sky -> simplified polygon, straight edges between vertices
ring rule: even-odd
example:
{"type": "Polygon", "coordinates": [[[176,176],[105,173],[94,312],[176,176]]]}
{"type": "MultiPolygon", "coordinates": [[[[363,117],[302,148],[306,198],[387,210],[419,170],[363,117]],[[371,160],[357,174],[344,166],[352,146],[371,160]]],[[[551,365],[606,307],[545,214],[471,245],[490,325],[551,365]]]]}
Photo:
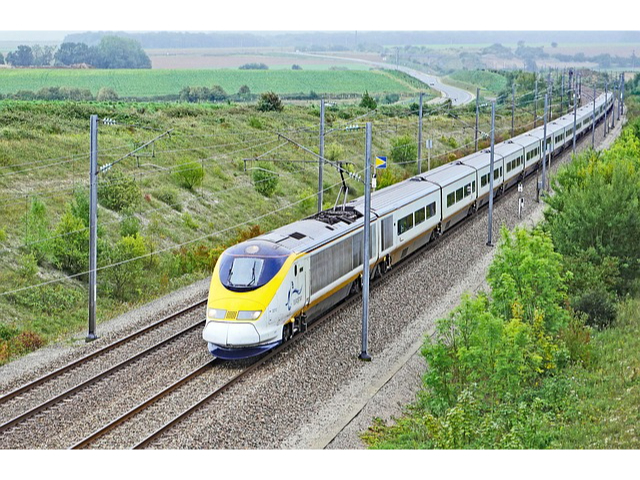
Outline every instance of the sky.
{"type": "MultiPolygon", "coordinates": [[[[182,31],[257,31],[274,30],[282,31],[335,30],[616,30],[638,30],[638,24],[635,15],[617,15],[612,8],[604,8],[602,2],[590,7],[574,8],[575,3],[555,0],[537,0],[533,9],[533,2],[515,2],[511,0],[460,0],[456,2],[401,0],[390,2],[351,0],[324,0],[320,2],[293,0],[246,0],[242,2],[189,0],[174,2],[115,0],[88,2],[84,0],[28,0],[28,11],[36,14],[26,14],[24,2],[4,2],[0,19],[0,40],[11,40],[16,31],[39,31],[54,32],[114,30],[139,31],[177,30],[182,31]]],[[[630,0],[623,0],[614,4],[622,10],[635,8],[630,0]]]]}

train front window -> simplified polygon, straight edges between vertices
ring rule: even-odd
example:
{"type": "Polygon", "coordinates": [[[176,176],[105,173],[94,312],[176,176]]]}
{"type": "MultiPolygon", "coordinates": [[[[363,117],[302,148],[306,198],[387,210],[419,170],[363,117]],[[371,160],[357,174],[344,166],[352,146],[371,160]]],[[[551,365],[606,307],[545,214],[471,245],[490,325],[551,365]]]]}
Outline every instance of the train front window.
{"type": "Polygon", "coordinates": [[[264,259],[248,258],[236,258],[231,265],[228,277],[228,281],[231,286],[240,287],[251,287],[256,285],[262,271],[264,263],[264,259]]]}
{"type": "Polygon", "coordinates": [[[236,291],[249,291],[254,290],[268,283],[280,270],[291,253],[288,249],[266,242],[254,241],[248,244],[240,244],[227,250],[221,257],[219,275],[221,283],[229,290],[236,291]]]}

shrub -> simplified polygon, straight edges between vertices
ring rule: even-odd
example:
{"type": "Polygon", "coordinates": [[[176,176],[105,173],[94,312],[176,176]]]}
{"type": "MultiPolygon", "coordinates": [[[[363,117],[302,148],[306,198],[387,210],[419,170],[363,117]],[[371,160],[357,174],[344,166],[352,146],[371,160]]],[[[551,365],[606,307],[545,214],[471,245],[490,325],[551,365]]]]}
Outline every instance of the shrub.
{"type": "Polygon", "coordinates": [[[368,91],[365,91],[364,95],[363,95],[360,103],[360,107],[367,108],[365,109],[373,110],[377,108],[377,103],[368,93],[368,91]]]}
{"type": "Polygon", "coordinates": [[[159,191],[154,192],[154,196],[159,200],[164,203],[170,206],[177,211],[182,211],[182,206],[179,202],[179,197],[178,192],[176,189],[168,187],[162,187],[159,191]]]}
{"type": "Polygon", "coordinates": [[[137,298],[140,293],[139,288],[145,277],[144,272],[144,265],[142,259],[134,260],[132,259],[146,255],[148,251],[145,238],[138,234],[131,236],[125,236],[108,252],[109,262],[116,265],[103,270],[104,274],[105,283],[111,294],[116,298],[120,300],[127,301],[137,298]]]}
{"type": "Polygon", "coordinates": [[[53,258],[53,262],[56,267],[71,274],[81,273],[88,270],[89,238],[89,231],[82,220],[74,216],[69,206],[57,225],[54,232],[54,237],[51,243],[51,251],[53,258]]]}
{"type": "Polygon", "coordinates": [[[107,87],[102,87],[98,92],[96,98],[97,102],[103,102],[118,101],[119,99],[117,92],[111,88],[107,87]]]}
{"type": "Polygon", "coordinates": [[[391,160],[398,164],[405,166],[413,164],[417,161],[417,144],[413,138],[409,135],[405,135],[392,139],[391,144],[391,155],[390,153],[391,160]]]}
{"type": "Polygon", "coordinates": [[[46,206],[42,201],[37,198],[33,198],[28,212],[23,219],[26,229],[24,241],[27,246],[27,250],[37,259],[38,263],[42,262],[48,257],[50,245],[46,240],[49,236],[49,220],[46,206]]]}
{"type": "Polygon", "coordinates": [[[190,162],[179,165],[173,176],[178,185],[186,189],[191,190],[201,185],[204,177],[204,170],[201,164],[194,162],[190,162]]]}
{"type": "Polygon", "coordinates": [[[272,196],[278,185],[278,175],[270,171],[266,168],[268,165],[259,163],[252,173],[252,178],[256,191],[265,196],[268,197],[272,196]]]}
{"type": "Polygon", "coordinates": [[[98,187],[98,198],[100,203],[107,208],[119,212],[126,209],[132,209],[140,203],[141,196],[141,192],[133,177],[123,172],[119,169],[115,169],[108,172],[98,187]]]}
{"type": "Polygon", "coordinates": [[[283,111],[284,107],[279,96],[275,93],[270,91],[262,94],[259,100],[257,107],[259,111],[267,112],[270,111],[280,112],[283,111]]]}
{"type": "Polygon", "coordinates": [[[616,317],[616,309],[615,296],[608,292],[599,289],[586,291],[574,300],[572,304],[573,308],[578,312],[584,313],[587,317],[586,324],[599,329],[609,327],[616,317]]]}

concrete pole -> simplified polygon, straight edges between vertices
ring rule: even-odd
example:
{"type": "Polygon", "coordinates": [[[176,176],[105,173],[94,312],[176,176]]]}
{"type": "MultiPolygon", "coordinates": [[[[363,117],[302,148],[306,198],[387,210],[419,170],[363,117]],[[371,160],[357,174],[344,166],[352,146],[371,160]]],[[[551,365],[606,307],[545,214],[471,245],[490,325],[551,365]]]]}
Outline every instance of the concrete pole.
{"type": "Polygon", "coordinates": [[[90,217],[89,262],[89,305],[87,342],[92,341],[98,338],[96,334],[96,308],[97,286],[96,270],[97,268],[97,185],[98,163],[98,115],[91,115],[90,120],[90,217]]]}
{"type": "Polygon", "coordinates": [[[370,361],[371,357],[368,353],[368,325],[369,303],[369,284],[370,274],[369,270],[370,252],[370,220],[371,176],[370,168],[371,162],[372,125],[369,121],[366,125],[366,144],[364,177],[365,181],[364,229],[363,234],[363,270],[362,287],[363,305],[362,328],[362,345],[361,352],[359,356],[360,360],[370,361]]]}
{"type": "Polygon", "coordinates": [[[495,129],[495,101],[492,102],[491,125],[491,136],[490,159],[490,170],[489,174],[490,178],[489,204],[488,223],[488,239],[486,245],[489,246],[493,246],[492,241],[493,206],[494,188],[494,151],[495,135],[494,137],[495,129]]]}
{"type": "Polygon", "coordinates": [[[577,121],[577,103],[576,94],[574,90],[574,112],[573,133],[573,139],[572,152],[575,156],[576,150],[576,141],[577,133],[576,129],[577,121]]]}
{"type": "Polygon", "coordinates": [[[607,114],[607,108],[608,88],[608,82],[609,81],[605,80],[605,94],[604,113],[604,117],[603,134],[605,138],[607,134],[608,133],[607,114]]]}
{"type": "Polygon", "coordinates": [[[478,133],[479,111],[479,97],[480,89],[478,86],[476,94],[476,107],[475,128],[475,150],[477,153],[478,149],[478,133]]]}
{"type": "Polygon", "coordinates": [[[593,107],[592,120],[593,118],[592,125],[592,148],[595,148],[595,130],[596,124],[595,126],[596,120],[595,112],[596,96],[596,87],[594,84],[593,95],[593,107]]]}
{"type": "Polygon", "coordinates": [[[546,168],[547,136],[547,123],[548,105],[548,101],[549,97],[547,93],[545,96],[544,117],[543,141],[542,150],[543,155],[542,160],[542,190],[544,190],[546,186],[546,168]]]}
{"type": "Polygon", "coordinates": [[[534,128],[538,127],[537,126],[537,108],[538,88],[538,79],[537,74],[533,74],[535,75],[535,82],[534,103],[534,128]]]}
{"type": "Polygon", "coordinates": [[[512,83],[512,114],[511,131],[511,135],[512,139],[515,135],[514,134],[514,129],[515,109],[515,83],[512,83]]]}
{"type": "Polygon", "coordinates": [[[420,174],[422,165],[421,163],[422,153],[422,140],[423,118],[423,94],[421,91],[419,98],[419,108],[418,143],[418,174],[420,174]]]}
{"type": "Polygon", "coordinates": [[[320,125],[319,148],[318,169],[318,203],[317,207],[319,213],[322,211],[323,203],[323,175],[324,153],[325,122],[325,102],[322,98],[320,106],[320,116],[321,120],[320,125]]]}

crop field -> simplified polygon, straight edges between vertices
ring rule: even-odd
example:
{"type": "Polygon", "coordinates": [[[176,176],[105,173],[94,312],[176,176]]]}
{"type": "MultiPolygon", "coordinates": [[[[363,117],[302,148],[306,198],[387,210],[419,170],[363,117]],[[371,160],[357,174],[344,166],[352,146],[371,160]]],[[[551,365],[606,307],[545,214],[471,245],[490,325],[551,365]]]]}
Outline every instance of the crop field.
{"type": "Polygon", "coordinates": [[[174,70],[170,69],[148,70],[81,70],[59,69],[0,69],[0,94],[11,94],[24,90],[36,92],[42,88],[53,87],[72,87],[90,90],[94,96],[102,86],[112,88],[121,97],[149,98],[166,95],[177,95],[184,86],[208,86],[219,85],[229,94],[237,93],[241,86],[247,85],[254,94],[271,91],[281,94],[307,93],[313,91],[319,94],[362,93],[366,91],[372,94],[389,93],[408,93],[415,90],[409,85],[381,71],[347,70],[330,71],[326,70],[236,70],[228,69],[206,70],[174,70]]]}

